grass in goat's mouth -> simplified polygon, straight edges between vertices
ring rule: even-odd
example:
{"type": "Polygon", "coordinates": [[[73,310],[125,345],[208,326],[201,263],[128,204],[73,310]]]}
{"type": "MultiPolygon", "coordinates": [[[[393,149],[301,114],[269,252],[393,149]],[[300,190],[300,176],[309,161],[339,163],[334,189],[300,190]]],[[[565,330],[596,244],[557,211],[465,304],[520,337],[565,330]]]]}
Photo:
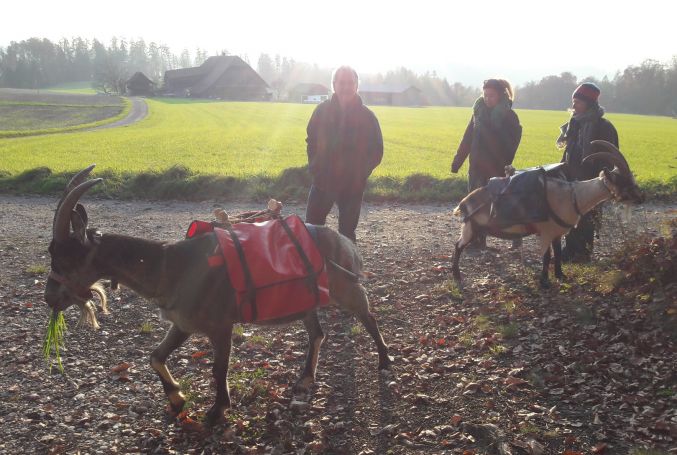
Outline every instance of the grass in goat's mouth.
{"type": "Polygon", "coordinates": [[[56,362],[61,373],[63,373],[63,366],[61,361],[60,350],[64,343],[64,335],[67,327],[64,317],[63,312],[59,311],[53,311],[51,314],[43,346],[43,354],[45,359],[49,366],[50,374],[53,365],[52,352],[54,352],[56,362]]]}

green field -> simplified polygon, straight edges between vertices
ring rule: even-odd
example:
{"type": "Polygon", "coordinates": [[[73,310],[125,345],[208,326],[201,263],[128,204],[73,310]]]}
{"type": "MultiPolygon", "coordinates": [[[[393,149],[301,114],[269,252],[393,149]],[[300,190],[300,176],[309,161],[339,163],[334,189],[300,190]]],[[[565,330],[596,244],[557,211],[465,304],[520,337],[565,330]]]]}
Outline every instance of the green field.
{"type": "MultiPolygon", "coordinates": [[[[157,183],[160,175],[180,181],[181,189],[176,191],[136,191],[148,195],[192,198],[201,184],[211,186],[205,194],[219,194],[218,186],[239,182],[241,189],[256,185],[256,197],[281,188],[275,185],[285,169],[301,168],[306,164],[305,143],[305,127],[314,106],[276,103],[235,103],[162,99],[148,100],[151,115],[139,123],[123,128],[69,134],[0,139],[0,173],[5,175],[2,187],[6,189],[17,175],[36,168],[46,168],[23,179],[30,180],[50,174],[64,175],[97,162],[97,172],[105,174],[110,183],[109,192],[129,187],[136,174],[144,174],[145,181],[157,183]]],[[[463,193],[467,163],[456,177],[449,172],[452,155],[458,145],[470,115],[470,108],[421,108],[373,107],[382,127],[385,144],[384,160],[374,174],[369,192],[372,197],[396,197],[405,193],[417,194],[413,199],[447,199],[463,193]]],[[[655,193],[672,195],[677,189],[677,120],[663,117],[611,114],[607,116],[616,125],[620,136],[620,144],[640,184],[655,193]]],[[[514,163],[518,168],[560,161],[561,152],[554,147],[559,125],[568,120],[566,111],[518,111],[525,132],[514,163]]],[[[52,190],[51,185],[42,185],[42,189],[52,190]]]]}
{"type": "Polygon", "coordinates": [[[69,92],[54,92],[39,90],[8,89],[4,88],[0,90],[0,138],[27,136],[65,132],[83,128],[88,128],[111,122],[125,116],[128,112],[129,104],[120,97],[114,96],[91,95],[69,92]]]}
{"type": "Polygon", "coordinates": [[[49,87],[44,90],[56,92],[60,92],[78,94],[97,94],[96,90],[92,86],[92,82],[86,81],[80,82],[73,82],[61,84],[49,87]]]}

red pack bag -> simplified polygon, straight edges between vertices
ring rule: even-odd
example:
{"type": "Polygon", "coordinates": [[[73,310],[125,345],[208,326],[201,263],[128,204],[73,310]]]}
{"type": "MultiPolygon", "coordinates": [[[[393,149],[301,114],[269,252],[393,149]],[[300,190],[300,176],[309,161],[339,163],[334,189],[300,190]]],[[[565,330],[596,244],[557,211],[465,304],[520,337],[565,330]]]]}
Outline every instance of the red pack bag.
{"type": "Polygon", "coordinates": [[[213,227],[210,222],[197,225],[193,222],[194,229],[189,229],[194,235],[212,230],[217,237],[231,283],[236,292],[237,303],[242,322],[266,321],[281,318],[312,309],[329,303],[328,279],[324,261],[308,229],[302,220],[296,214],[285,218],[256,223],[237,223],[228,228],[213,227]]]}

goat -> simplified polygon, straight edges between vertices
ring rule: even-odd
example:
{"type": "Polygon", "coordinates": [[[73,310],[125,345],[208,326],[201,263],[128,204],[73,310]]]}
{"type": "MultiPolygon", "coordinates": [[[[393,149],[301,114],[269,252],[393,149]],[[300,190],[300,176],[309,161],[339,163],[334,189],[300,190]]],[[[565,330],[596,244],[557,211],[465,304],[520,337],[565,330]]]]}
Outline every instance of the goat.
{"type": "MultiPolygon", "coordinates": [[[[216,398],[206,417],[210,425],[221,419],[226,408],[231,407],[227,378],[233,325],[239,322],[235,293],[225,273],[209,266],[206,257],[213,253],[218,242],[213,233],[202,234],[190,239],[170,243],[114,234],[103,234],[98,229],[89,228],[86,210],[78,201],[84,193],[103,180],[99,178],[85,181],[93,166],[74,176],[74,187],[59,202],[53,225],[53,238],[50,243],[51,267],[44,294],[45,301],[54,312],[62,311],[74,304],[81,305],[91,297],[90,285],[104,278],[124,285],[157,304],[163,317],[173,323],[166,336],[150,357],[151,366],[157,372],[173,412],[179,413],[185,405],[185,399],[166,364],[167,357],[195,332],[208,336],[214,351],[213,374],[216,386],[216,398]]],[[[392,361],[370,308],[366,291],[356,278],[361,274],[361,259],[355,246],[348,238],[325,226],[317,226],[317,246],[328,267],[329,292],[331,300],[356,315],[376,343],[380,370],[389,370],[392,361]]],[[[325,338],[317,313],[314,309],[279,320],[267,321],[264,325],[280,324],[302,319],[309,336],[309,347],[300,379],[295,384],[295,388],[307,388],[314,382],[320,347],[325,338]]]]}
{"type": "Polygon", "coordinates": [[[501,238],[516,238],[537,234],[540,238],[540,246],[543,263],[539,283],[542,288],[550,287],[548,273],[551,257],[550,245],[554,253],[555,276],[559,279],[564,279],[561,267],[561,237],[577,224],[582,216],[604,201],[611,199],[621,202],[630,202],[641,203],[643,198],[626,161],[621,152],[612,144],[606,141],[597,140],[590,143],[596,146],[604,147],[606,151],[594,153],[585,158],[583,162],[605,161],[614,165],[613,169],[603,168],[598,177],[590,180],[570,182],[562,179],[543,176],[547,181],[546,199],[548,207],[548,217],[546,221],[529,224],[518,224],[503,228],[496,225],[490,213],[491,197],[486,186],[475,190],[469,194],[458,204],[453,213],[458,216],[463,216],[461,234],[455,245],[452,266],[452,275],[456,281],[460,281],[459,259],[463,250],[477,234],[482,233],[501,238]]]}

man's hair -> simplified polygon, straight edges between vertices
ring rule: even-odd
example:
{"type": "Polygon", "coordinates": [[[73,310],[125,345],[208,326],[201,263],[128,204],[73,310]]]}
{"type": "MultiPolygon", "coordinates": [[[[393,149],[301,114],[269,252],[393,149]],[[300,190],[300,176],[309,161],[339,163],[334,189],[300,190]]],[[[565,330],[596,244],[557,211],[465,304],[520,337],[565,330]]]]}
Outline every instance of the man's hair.
{"type": "Polygon", "coordinates": [[[344,72],[350,72],[352,75],[357,85],[359,86],[359,78],[358,74],[355,69],[350,66],[346,65],[342,65],[334,70],[332,74],[332,76],[331,83],[333,88],[333,86],[339,73],[344,72]]]}

